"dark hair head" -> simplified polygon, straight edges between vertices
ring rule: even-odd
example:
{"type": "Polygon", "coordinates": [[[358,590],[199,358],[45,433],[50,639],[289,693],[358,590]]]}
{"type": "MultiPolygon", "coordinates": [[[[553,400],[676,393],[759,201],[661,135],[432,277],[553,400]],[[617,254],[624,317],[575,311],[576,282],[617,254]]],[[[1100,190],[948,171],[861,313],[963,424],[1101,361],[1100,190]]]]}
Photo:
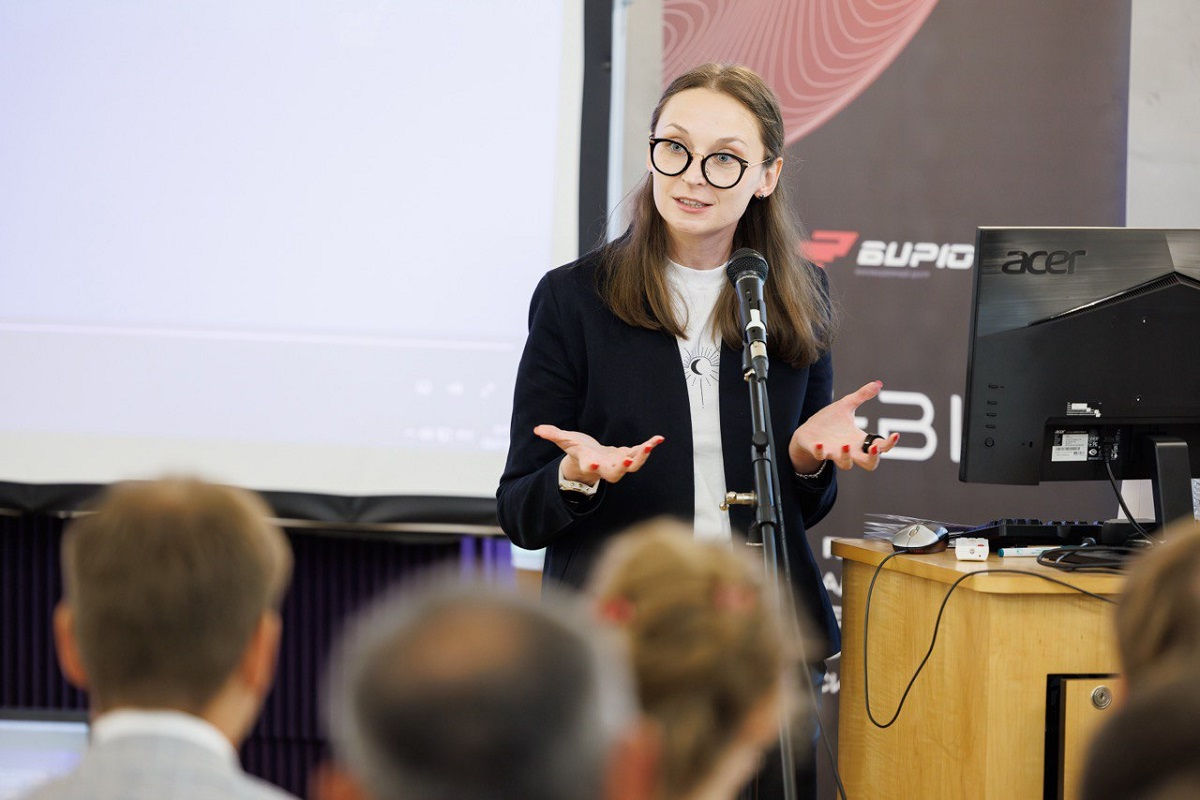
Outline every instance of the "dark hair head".
{"type": "Polygon", "coordinates": [[[451,585],[400,594],[378,606],[347,636],[330,676],[327,713],[336,757],[380,800],[557,800],[599,798],[610,748],[634,716],[633,690],[624,659],[575,601],[563,596],[543,605],[497,589],[480,586],[451,585]]]}

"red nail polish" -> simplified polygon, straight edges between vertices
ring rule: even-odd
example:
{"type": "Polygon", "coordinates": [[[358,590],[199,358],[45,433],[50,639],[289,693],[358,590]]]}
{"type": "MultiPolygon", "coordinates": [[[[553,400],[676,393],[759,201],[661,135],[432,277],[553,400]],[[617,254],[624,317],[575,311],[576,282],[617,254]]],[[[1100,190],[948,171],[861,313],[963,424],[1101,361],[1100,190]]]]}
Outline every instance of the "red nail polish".
{"type": "Polygon", "coordinates": [[[628,459],[624,460],[623,465],[627,468],[631,466],[633,462],[632,459],[628,459]]]}
{"type": "Polygon", "coordinates": [[[814,449],[819,452],[819,451],[823,451],[824,445],[819,443],[815,445],[814,449]]]}
{"type": "Polygon", "coordinates": [[[600,465],[595,463],[590,465],[589,464],[589,469],[593,471],[598,470],[600,465]]]}
{"type": "Polygon", "coordinates": [[[879,453],[879,449],[877,445],[872,445],[870,448],[870,454],[872,455],[876,455],[879,453]]]}
{"type": "Polygon", "coordinates": [[[842,453],[847,454],[845,453],[849,453],[851,449],[849,444],[847,444],[842,446],[842,453]]]}
{"type": "Polygon", "coordinates": [[[648,445],[644,448],[644,452],[648,454],[652,451],[653,447],[648,445]]]}

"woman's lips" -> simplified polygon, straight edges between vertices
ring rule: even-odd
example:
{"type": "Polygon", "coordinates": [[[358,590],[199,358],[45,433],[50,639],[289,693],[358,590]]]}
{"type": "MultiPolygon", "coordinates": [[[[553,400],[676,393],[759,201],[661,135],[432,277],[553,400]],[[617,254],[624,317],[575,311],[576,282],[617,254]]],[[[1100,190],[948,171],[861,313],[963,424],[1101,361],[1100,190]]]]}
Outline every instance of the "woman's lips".
{"type": "Polygon", "coordinates": [[[685,211],[693,213],[703,211],[712,205],[690,198],[674,198],[677,205],[685,211]]]}

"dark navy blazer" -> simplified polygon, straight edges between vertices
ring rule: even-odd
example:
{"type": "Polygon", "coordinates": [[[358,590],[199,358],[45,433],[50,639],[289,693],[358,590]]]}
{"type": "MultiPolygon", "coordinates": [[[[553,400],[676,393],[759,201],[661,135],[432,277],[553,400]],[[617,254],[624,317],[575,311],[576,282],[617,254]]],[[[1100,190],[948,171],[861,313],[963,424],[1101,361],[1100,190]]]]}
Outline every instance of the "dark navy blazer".
{"type": "MultiPolygon", "coordinates": [[[[497,494],[500,525],[515,545],[529,549],[546,547],[545,578],[576,587],[582,586],[606,540],[629,525],[660,515],[671,515],[690,522],[694,518],[693,443],[686,379],[677,340],[671,334],[630,326],[609,312],[597,290],[598,251],[544,275],[531,301],[528,337],[516,380],[508,458],[497,494]],[[633,446],[659,434],[665,437],[640,471],[612,485],[602,481],[596,496],[578,501],[558,489],[559,447],[532,434],[534,426],[545,423],[587,433],[604,445],[633,446]]],[[[836,496],[836,470],[828,466],[818,480],[795,479],[786,446],[799,423],[832,400],[832,367],[828,353],[811,366],[798,369],[772,358],[767,383],[780,476],[782,507],[792,582],[798,598],[825,637],[828,656],[840,650],[840,638],[830,601],[807,540],[806,529],[826,515],[836,496]]],[[[738,491],[752,491],[750,396],[741,374],[742,350],[722,345],[719,379],[720,425],[727,488],[738,491]]],[[[745,532],[754,519],[751,506],[733,506],[730,511],[732,529],[745,532]]]]}

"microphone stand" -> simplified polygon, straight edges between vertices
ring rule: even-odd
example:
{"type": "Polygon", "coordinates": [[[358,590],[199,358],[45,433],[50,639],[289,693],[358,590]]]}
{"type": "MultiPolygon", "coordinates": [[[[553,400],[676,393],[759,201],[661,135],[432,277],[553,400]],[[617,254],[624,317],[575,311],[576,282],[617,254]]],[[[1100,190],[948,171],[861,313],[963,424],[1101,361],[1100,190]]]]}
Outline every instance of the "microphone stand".
{"type": "MultiPolygon", "coordinates": [[[[788,556],[784,543],[784,529],[779,501],[780,494],[778,469],[775,460],[765,365],[754,366],[750,344],[747,339],[743,349],[743,376],[749,387],[752,426],[751,455],[754,477],[754,491],[750,493],[727,492],[725,509],[730,504],[754,504],[755,519],[749,530],[749,543],[762,545],[766,573],[765,586],[770,600],[781,617],[785,631],[796,632],[795,611],[790,589],[788,556]]],[[[779,740],[782,764],[782,782],[785,800],[797,800],[793,743],[785,695],[780,717],[779,740]]]]}

